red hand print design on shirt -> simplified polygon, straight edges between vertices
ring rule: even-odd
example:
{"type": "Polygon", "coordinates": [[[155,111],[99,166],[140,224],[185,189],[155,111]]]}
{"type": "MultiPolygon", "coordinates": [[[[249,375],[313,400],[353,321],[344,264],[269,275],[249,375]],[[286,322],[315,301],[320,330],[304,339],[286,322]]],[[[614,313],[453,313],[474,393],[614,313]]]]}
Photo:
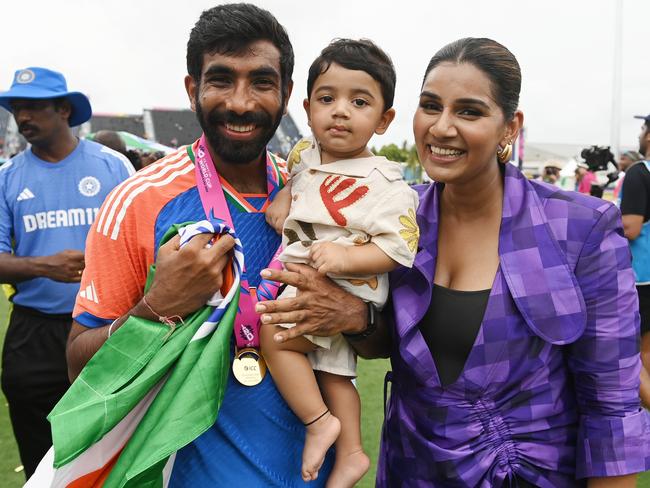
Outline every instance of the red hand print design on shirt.
{"type": "Polygon", "coordinates": [[[320,193],[322,201],[336,224],[343,227],[347,225],[347,221],[340,211],[342,209],[350,206],[362,198],[370,189],[366,186],[360,186],[356,188],[348,195],[344,198],[336,199],[336,197],[356,183],[356,178],[345,178],[339,175],[329,175],[323,182],[320,187],[320,193]]]}

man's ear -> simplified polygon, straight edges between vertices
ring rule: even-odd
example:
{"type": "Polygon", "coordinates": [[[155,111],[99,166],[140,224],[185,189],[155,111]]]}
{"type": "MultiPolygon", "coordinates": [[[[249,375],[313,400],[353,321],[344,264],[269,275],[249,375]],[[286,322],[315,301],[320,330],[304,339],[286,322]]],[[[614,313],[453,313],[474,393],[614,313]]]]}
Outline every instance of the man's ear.
{"type": "Polygon", "coordinates": [[[66,97],[59,102],[55,106],[56,111],[68,122],[72,114],[73,109],[70,102],[66,97]]]}
{"type": "Polygon", "coordinates": [[[308,100],[307,98],[303,100],[303,107],[306,113],[308,121],[308,126],[311,127],[310,107],[310,105],[309,98],[308,100]]]}
{"type": "Polygon", "coordinates": [[[195,104],[196,96],[197,84],[193,77],[188,74],[184,79],[185,88],[190,102],[191,110],[196,112],[196,108],[195,104]]]}
{"type": "Polygon", "coordinates": [[[284,100],[283,115],[287,115],[288,111],[288,104],[290,97],[292,93],[293,86],[293,82],[294,81],[290,80],[287,86],[287,90],[286,95],[284,98],[284,100]]]}
{"type": "Polygon", "coordinates": [[[396,113],[394,108],[390,108],[383,113],[379,123],[374,132],[378,135],[384,134],[394,119],[396,113]]]}

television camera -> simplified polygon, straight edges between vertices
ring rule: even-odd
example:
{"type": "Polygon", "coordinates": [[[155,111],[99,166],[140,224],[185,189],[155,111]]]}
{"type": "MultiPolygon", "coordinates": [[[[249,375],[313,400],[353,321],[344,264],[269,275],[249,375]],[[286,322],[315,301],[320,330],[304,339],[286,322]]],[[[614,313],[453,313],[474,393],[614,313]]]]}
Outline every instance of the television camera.
{"type": "Polygon", "coordinates": [[[613,182],[617,180],[618,176],[618,166],[609,146],[598,146],[594,145],[581,150],[581,156],[584,160],[590,171],[594,172],[601,171],[607,171],[607,183],[601,184],[594,182],[591,187],[590,194],[597,197],[602,198],[605,189],[613,182]]]}

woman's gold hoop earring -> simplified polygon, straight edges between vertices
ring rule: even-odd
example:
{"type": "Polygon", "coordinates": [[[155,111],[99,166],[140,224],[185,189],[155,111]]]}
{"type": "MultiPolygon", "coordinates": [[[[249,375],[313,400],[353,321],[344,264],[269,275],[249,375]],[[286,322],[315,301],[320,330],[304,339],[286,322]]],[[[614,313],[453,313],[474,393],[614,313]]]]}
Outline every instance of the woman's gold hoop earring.
{"type": "Polygon", "coordinates": [[[513,149],[512,143],[508,142],[503,148],[499,147],[497,150],[497,157],[499,162],[501,163],[505,163],[509,161],[512,155],[513,149]]]}

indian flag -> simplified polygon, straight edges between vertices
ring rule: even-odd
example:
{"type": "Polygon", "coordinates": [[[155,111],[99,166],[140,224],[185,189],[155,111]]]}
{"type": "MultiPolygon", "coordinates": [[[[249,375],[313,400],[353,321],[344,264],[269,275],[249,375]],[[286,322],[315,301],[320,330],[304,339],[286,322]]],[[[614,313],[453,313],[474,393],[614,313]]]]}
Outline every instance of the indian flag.
{"type": "MultiPolygon", "coordinates": [[[[172,329],[166,325],[132,317],[114,333],[88,363],[71,387],[48,417],[52,426],[53,446],[25,486],[29,488],[56,487],[80,488],[99,487],[167,487],[176,451],[193,441],[214,424],[224,395],[230,363],[230,341],[239,299],[239,289],[243,258],[241,243],[221,220],[214,220],[173,227],[163,239],[163,243],[179,232],[182,246],[198,233],[231,234],[236,241],[231,271],[222,289],[202,308],[187,318],[184,324],[172,329]]],[[[150,284],[156,270],[152,266],[145,291],[150,284]]]]}

